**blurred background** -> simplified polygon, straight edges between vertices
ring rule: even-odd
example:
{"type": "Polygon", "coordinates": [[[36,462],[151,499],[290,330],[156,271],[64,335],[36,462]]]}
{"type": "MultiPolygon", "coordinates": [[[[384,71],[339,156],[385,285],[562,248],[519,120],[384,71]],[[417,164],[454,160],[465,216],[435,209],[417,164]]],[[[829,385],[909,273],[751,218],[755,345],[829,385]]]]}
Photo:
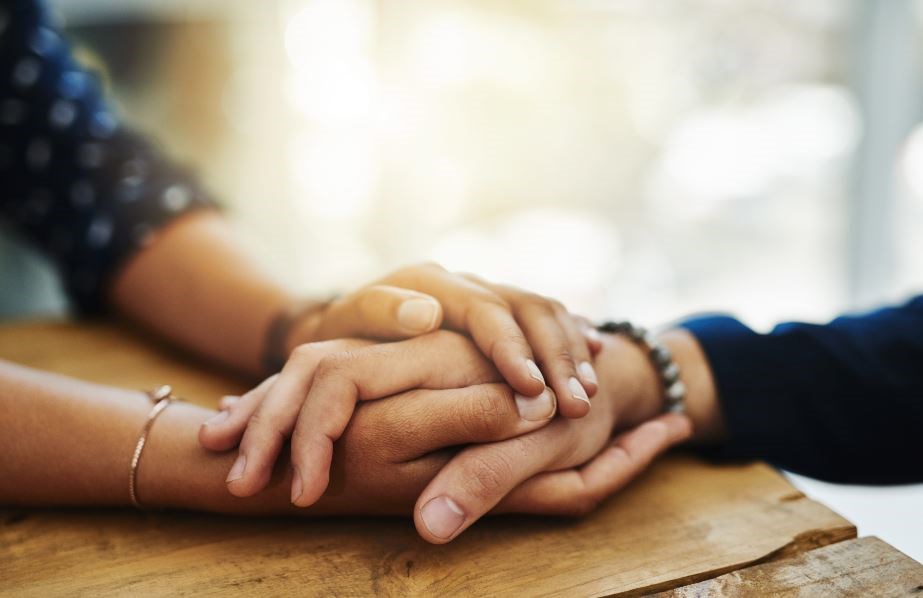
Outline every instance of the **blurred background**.
{"type": "MultiPolygon", "coordinates": [[[[155,134],[173,157],[194,167],[224,204],[242,239],[267,268],[309,293],[354,287],[407,263],[427,260],[538,290],[592,317],[628,316],[643,323],[660,323],[697,311],[733,311],[759,329],[785,319],[823,320],[844,311],[900,300],[923,284],[923,63],[918,39],[923,31],[923,3],[909,0],[532,0],[522,3],[479,0],[59,0],[52,2],[84,61],[102,71],[124,120],[155,134]]],[[[923,534],[918,522],[923,486],[884,490],[834,487],[798,478],[798,484],[860,525],[860,533],[877,535],[923,561],[923,534]]],[[[23,313],[48,310],[62,304],[50,297],[47,303],[30,302],[23,313]]]]}

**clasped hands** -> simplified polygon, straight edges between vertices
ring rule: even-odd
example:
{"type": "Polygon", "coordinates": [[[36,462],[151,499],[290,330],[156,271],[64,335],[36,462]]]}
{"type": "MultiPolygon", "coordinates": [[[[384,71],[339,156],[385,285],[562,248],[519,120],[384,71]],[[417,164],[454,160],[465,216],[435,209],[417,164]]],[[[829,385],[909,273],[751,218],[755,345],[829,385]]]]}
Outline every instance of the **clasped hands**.
{"type": "Polygon", "coordinates": [[[484,514],[507,512],[564,515],[583,515],[642,471],[654,457],[692,434],[688,419],[677,414],[660,415],[660,389],[645,355],[627,339],[597,335],[586,320],[568,313],[559,303],[524,291],[449,272],[433,264],[408,268],[321,308],[299,330],[291,356],[283,370],[244,395],[222,399],[222,411],[200,427],[200,444],[214,452],[238,448],[239,454],[227,477],[228,491],[239,497],[253,496],[273,484],[290,484],[292,503],[314,514],[413,514],[418,534],[431,543],[448,543],[484,514]]]}

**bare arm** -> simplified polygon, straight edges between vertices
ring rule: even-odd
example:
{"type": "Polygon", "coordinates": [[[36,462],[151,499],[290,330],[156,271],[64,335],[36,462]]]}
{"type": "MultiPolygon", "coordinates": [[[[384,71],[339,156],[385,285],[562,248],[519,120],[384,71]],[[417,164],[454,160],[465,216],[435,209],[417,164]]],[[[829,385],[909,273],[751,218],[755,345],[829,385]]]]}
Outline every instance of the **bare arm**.
{"type": "MultiPolygon", "coordinates": [[[[131,455],[151,404],[143,393],[83,382],[0,361],[0,452],[4,457],[0,462],[0,503],[33,506],[86,505],[128,506],[128,480],[131,455]]],[[[139,481],[139,495],[144,503],[224,510],[233,504],[224,488],[223,473],[230,464],[230,456],[198,450],[195,435],[198,427],[213,411],[189,404],[177,403],[170,406],[156,422],[143,455],[139,481]]],[[[263,507],[268,496],[246,504],[263,507]]],[[[287,505],[284,491],[276,505],[287,505]]]]}
{"type": "Polygon", "coordinates": [[[142,250],[129,261],[116,278],[110,293],[111,301],[119,311],[175,342],[205,356],[252,374],[261,373],[260,357],[267,329],[273,316],[293,301],[294,295],[268,277],[240,250],[230,228],[221,216],[213,212],[203,211],[185,216],[165,227],[151,246],[142,250]]]}
{"type": "MultiPolygon", "coordinates": [[[[522,418],[509,388],[492,382],[497,375],[486,368],[471,368],[472,387],[439,391],[421,389],[362,405],[339,444],[343,446],[333,465],[331,491],[310,509],[296,509],[290,504],[291,468],[287,457],[280,460],[265,491],[249,498],[237,498],[226,491],[225,478],[238,452],[209,452],[199,445],[200,426],[217,412],[180,401],[170,405],[154,423],[140,461],[137,493],[145,506],[244,514],[410,513],[415,497],[450,457],[447,448],[471,442],[488,442],[507,439],[544,424],[522,418]]],[[[128,482],[131,456],[151,405],[144,393],[88,383],[0,361],[0,505],[29,506],[129,506],[128,482]]],[[[265,391],[265,384],[250,393],[265,391]]]]}

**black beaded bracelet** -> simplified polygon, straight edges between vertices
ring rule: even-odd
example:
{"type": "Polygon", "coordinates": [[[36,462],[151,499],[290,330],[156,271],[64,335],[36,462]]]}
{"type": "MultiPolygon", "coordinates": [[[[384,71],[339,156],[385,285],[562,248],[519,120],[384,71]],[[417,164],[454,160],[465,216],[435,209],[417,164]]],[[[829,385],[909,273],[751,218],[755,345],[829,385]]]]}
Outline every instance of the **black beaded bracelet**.
{"type": "Polygon", "coordinates": [[[623,334],[642,347],[648,355],[657,372],[664,389],[665,412],[685,413],[685,407],[686,387],[680,379],[680,370],[668,348],[656,340],[653,334],[642,327],[638,327],[627,321],[607,321],[596,327],[601,332],[615,334],[623,334]]]}

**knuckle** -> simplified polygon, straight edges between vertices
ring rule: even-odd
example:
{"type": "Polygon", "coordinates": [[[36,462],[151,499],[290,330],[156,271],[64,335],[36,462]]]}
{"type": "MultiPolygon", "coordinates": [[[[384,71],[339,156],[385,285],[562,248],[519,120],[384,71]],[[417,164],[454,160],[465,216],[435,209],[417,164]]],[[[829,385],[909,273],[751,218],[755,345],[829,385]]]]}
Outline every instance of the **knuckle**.
{"type": "Polygon", "coordinates": [[[300,361],[310,362],[317,358],[318,349],[312,343],[300,344],[292,350],[291,357],[300,361]]]}
{"type": "Polygon", "coordinates": [[[499,309],[512,313],[511,303],[503,297],[487,289],[483,289],[474,292],[469,309],[476,315],[481,315],[499,309]]]}
{"type": "Polygon", "coordinates": [[[528,346],[529,344],[527,339],[523,332],[518,327],[510,326],[502,329],[502,337],[496,342],[499,344],[505,343],[513,346],[517,348],[523,346],[528,346]]]}
{"type": "Polygon", "coordinates": [[[519,293],[519,297],[516,302],[518,306],[524,307],[552,318],[558,318],[563,313],[567,313],[566,309],[560,301],[535,293],[523,291],[519,293]]]}
{"type": "Polygon", "coordinates": [[[324,356],[319,361],[314,374],[315,379],[323,378],[327,378],[339,375],[345,370],[352,356],[350,352],[343,352],[324,356]]]}
{"type": "Polygon", "coordinates": [[[554,360],[565,367],[572,368],[574,360],[573,354],[569,348],[570,347],[563,346],[556,349],[553,355],[554,360]]]}
{"type": "Polygon", "coordinates": [[[551,303],[545,296],[530,292],[522,292],[516,300],[517,306],[546,314],[553,314],[554,311],[551,303]]]}
{"type": "Polygon", "coordinates": [[[465,488],[468,494],[477,501],[484,503],[493,502],[502,494],[512,476],[512,469],[508,461],[500,455],[496,454],[492,455],[482,454],[483,455],[472,456],[465,466],[463,471],[465,488]]]}

